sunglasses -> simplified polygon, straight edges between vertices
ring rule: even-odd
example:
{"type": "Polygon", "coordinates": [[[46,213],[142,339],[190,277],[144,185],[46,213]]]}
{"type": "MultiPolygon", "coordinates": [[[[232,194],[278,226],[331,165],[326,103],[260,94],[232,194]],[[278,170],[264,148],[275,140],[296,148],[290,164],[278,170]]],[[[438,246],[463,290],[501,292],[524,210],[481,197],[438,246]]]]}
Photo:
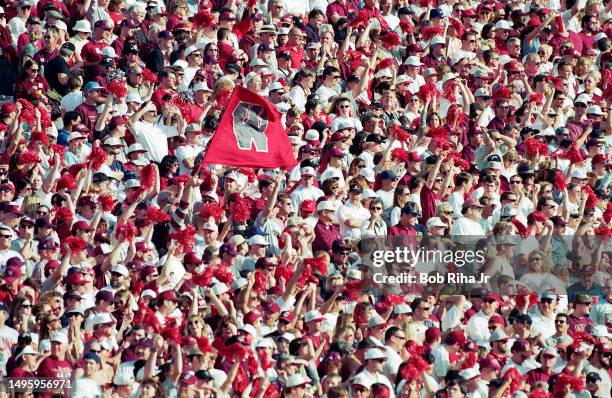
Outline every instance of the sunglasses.
{"type": "Polygon", "coordinates": [[[513,180],[515,181],[510,181],[511,184],[521,184],[522,182],[523,181],[513,180]]]}

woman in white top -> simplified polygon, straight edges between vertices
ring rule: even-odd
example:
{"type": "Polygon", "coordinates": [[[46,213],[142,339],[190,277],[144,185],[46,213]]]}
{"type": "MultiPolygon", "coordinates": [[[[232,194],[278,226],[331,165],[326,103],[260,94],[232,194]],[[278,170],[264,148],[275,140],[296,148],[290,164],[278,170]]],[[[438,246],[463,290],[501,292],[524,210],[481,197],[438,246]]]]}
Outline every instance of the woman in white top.
{"type": "Polygon", "coordinates": [[[550,263],[550,257],[540,250],[534,250],[529,256],[527,265],[529,271],[520,278],[520,282],[529,287],[532,291],[537,292],[539,287],[544,281],[547,275],[550,274],[552,267],[550,263]]]}
{"type": "Polygon", "coordinates": [[[401,210],[406,203],[410,202],[410,190],[407,186],[403,185],[398,185],[394,192],[393,205],[390,215],[389,220],[390,222],[388,226],[391,227],[395,225],[399,222],[401,215],[401,210]]]}
{"type": "Polygon", "coordinates": [[[300,111],[304,112],[307,99],[311,92],[311,88],[312,88],[315,81],[315,74],[310,70],[306,69],[302,69],[297,72],[292,82],[293,86],[289,93],[289,95],[294,104],[300,111]]]}

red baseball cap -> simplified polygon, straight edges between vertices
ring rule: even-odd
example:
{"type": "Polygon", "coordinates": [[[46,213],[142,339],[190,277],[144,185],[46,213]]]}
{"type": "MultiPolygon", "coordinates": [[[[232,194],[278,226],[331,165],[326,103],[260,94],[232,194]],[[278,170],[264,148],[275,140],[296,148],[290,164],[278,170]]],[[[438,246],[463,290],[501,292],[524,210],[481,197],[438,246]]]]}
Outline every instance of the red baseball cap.
{"type": "Polygon", "coordinates": [[[301,210],[309,212],[315,212],[316,210],[316,202],[313,200],[304,200],[301,205],[300,208],[301,210]]]}

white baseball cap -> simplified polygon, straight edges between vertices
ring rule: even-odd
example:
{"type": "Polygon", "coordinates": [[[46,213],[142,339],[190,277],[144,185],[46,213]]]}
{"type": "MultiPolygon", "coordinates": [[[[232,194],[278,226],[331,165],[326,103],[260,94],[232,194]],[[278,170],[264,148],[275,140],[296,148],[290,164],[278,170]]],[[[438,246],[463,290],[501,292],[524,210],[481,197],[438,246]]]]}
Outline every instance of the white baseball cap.
{"type": "Polygon", "coordinates": [[[15,358],[16,361],[20,359],[23,355],[38,355],[40,354],[29,345],[26,345],[22,350],[15,358]]]}
{"type": "Polygon", "coordinates": [[[311,310],[306,313],[304,317],[305,322],[319,321],[323,321],[325,319],[321,313],[317,310],[311,310]]]}
{"type": "Polygon", "coordinates": [[[80,20],[75,23],[75,24],[73,28],[73,31],[80,32],[88,33],[92,33],[90,22],[87,20],[80,20]]]}
{"type": "Polygon", "coordinates": [[[439,217],[431,217],[427,222],[427,224],[426,224],[428,228],[437,227],[447,227],[448,225],[442,221],[439,217]]]}
{"type": "Polygon", "coordinates": [[[285,385],[285,388],[291,388],[305,384],[309,384],[310,380],[308,379],[300,373],[295,373],[288,378],[285,385]]]}
{"type": "Polygon", "coordinates": [[[143,152],[147,152],[147,151],[142,145],[138,143],[133,143],[135,144],[130,145],[127,150],[127,154],[131,154],[130,153],[139,151],[143,152]]]}
{"type": "Polygon", "coordinates": [[[229,287],[224,283],[218,282],[220,283],[215,283],[212,287],[212,292],[217,296],[225,293],[229,291],[229,287]]]}
{"type": "Polygon", "coordinates": [[[126,103],[133,102],[135,102],[141,104],[144,102],[139,94],[128,94],[126,98],[126,103]]]}
{"type": "Polygon", "coordinates": [[[67,335],[61,332],[55,332],[50,338],[50,342],[58,342],[62,344],[68,344],[68,339],[67,335]]]}
{"type": "Polygon", "coordinates": [[[259,235],[255,234],[257,235],[254,235],[247,240],[247,244],[250,245],[256,245],[267,246],[270,244],[269,243],[263,236],[259,235]]]}
{"type": "Polygon", "coordinates": [[[461,371],[459,374],[464,380],[468,380],[481,375],[480,371],[473,367],[472,368],[468,368],[461,371]]]}
{"type": "Polygon", "coordinates": [[[411,66],[420,66],[424,65],[422,64],[417,56],[410,56],[405,60],[404,65],[411,66]]]}
{"type": "Polygon", "coordinates": [[[495,24],[495,28],[498,29],[508,30],[512,29],[512,25],[509,21],[505,20],[500,20],[495,24]]]}
{"type": "Polygon", "coordinates": [[[324,211],[337,211],[338,209],[337,205],[335,204],[331,201],[322,201],[317,204],[317,212],[324,211]]]}
{"type": "Polygon", "coordinates": [[[386,354],[381,350],[377,348],[371,348],[367,350],[367,351],[364,358],[365,360],[380,359],[384,359],[386,358],[386,354]]]}
{"type": "Polygon", "coordinates": [[[301,175],[308,175],[315,176],[316,174],[314,168],[310,167],[304,167],[300,169],[301,175]]]}
{"type": "Polygon", "coordinates": [[[206,82],[202,82],[195,84],[193,87],[193,92],[202,91],[212,92],[212,90],[207,86],[206,82]]]}

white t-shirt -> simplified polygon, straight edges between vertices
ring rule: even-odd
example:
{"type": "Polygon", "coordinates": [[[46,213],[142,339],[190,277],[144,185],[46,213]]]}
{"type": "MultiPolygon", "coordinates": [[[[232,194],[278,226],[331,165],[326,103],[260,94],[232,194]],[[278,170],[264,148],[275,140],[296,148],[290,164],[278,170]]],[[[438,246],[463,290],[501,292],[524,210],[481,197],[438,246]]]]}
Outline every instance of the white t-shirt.
{"type": "Polygon", "coordinates": [[[320,189],[316,187],[312,186],[307,188],[303,186],[298,186],[291,195],[291,201],[292,199],[294,209],[300,209],[301,203],[305,200],[312,200],[316,201],[322,196],[324,196],[324,192],[320,189]]]}
{"type": "MultiPolygon", "coordinates": [[[[352,228],[345,225],[345,221],[350,218],[359,220],[363,222],[370,219],[370,214],[369,210],[362,206],[358,208],[347,202],[346,204],[340,207],[337,214],[338,218],[341,235],[358,241],[361,237],[361,228],[359,227],[352,228]]],[[[359,224],[361,227],[362,223],[359,224]]]]}
{"type": "Polygon", "coordinates": [[[15,343],[16,345],[19,334],[16,330],[8,326],[4,326],[4,327],[0,329],[0,370],[2,373],[2,375],[6,375],[6,365],[8,360],[11,356],[11,349],[15,343]]]}
{"type": "Polygon", "coordinates": [[[379,189],[376,193],[383,203],[385,211],[393,206],[394,193],[394,190],[386,191],[382,190],[384,189],[379,189]]]}
{"type": "Polygon", "coordinates": [[[161,124],[156,124],[140,121],[136,121],[132,127],[132,131],[138,143],[139,143],[148,151],[146,155],[149,160],[160,162],[164,156],[168,155],[168,138],[179,135],[177,128],[173,126],[168,126],[161,124]]]}
{"type": "Polygon", "coordinates": [[[98,383],[91,378],[83,377],[75,380],[73,388],[71,395],[72,398],[98,398],[102,396],[102,392],[100,387],[98,383]]]}
{"type": "Polygon", "coordinates": [[[443,378],[445,377],[450,366],[450,361],[449,354],[445,346],[441,344],[433,349],[431,352],[434,358],[434,375],[439,378],[443,378]]]}
{"type": "Polygon", "coordinates": [[[191,159],[195,159],[205,148],[199,145],[181,145],[176,149],[174,154],[179,162],[180,166],[180,173],[183,174],[191,172],[191,169],[186,167],[183,163],[184,160],[191,159]]]}
{"type": "Polygon", "coordinates": [[[339,94],[336,90],[332,89],[329,88],[323,85],[321,85],[315,92],[319,97],[322,106],[324,106],[328,104],[330,98],[339,94]]]}

